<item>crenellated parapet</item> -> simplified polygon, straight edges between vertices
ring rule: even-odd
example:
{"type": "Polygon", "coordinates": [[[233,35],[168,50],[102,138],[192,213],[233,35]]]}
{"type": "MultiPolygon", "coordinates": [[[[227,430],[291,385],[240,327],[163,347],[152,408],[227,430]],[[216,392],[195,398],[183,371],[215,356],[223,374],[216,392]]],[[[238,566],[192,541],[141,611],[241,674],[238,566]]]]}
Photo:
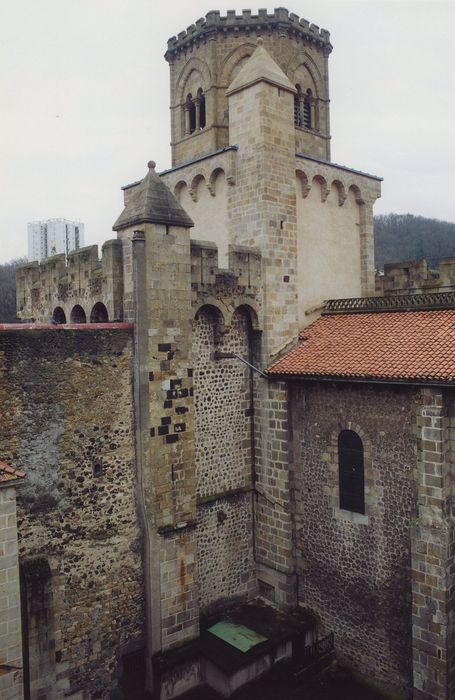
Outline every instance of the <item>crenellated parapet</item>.
{"type": "Polygon", "coordinates": [[[204,306],[216,307],[221,314],[223,327],[230,326],[233,314],[240,307],[248,309],[252,324],[253,330],[261,330],[263,323],[261,297],[261,254],[258,248],[230,245],[228,254],[229,268],[224,270],[218,266],[218,250],[216,244],[209,242],[192,240],[191,245],[191,261],[192,303],[195,314],[204,306]]]}
{"type": "Polygon", "coordinates": [[[205,17],[198,20],[176,36],[171,37],[168,41],[167,51],[165,55],[166,61],[180,51],[188,49],[203,40],[208,39],[215,33],[219,32],[224,34],[244,32],[263,32],[274,30],[285,32],[290,36],[299,36],[312,43],[330,52],[332,48],[330,41],[330,32],[315,25],[284,8],[276,8],[273,13],[268,13],[266,9],[259,9],[257,14],[253,14],[251,10],[247,9],[243,10],[241,14],[237,14],[235,10],[228,10],[225,15],[221,15],[220,11],[210,11],[205,17]]]}
{"type": "Polygon", "coordinates": [[[440,292],[453,291],[455,287],[455,257],[440,259],[438,268],[434,270],[429,269],[426,260],[385,264],[383,274],[376,273],[376,294],[381,295],[403,295],[428,292],[440,292]]]}
{"type": "Polygon", "coordinates": [[[121,240],[107,240],[103,245],[101,261],[98,254],[98,246],[88,246],[69,253],[66,260],[64,254],[56,255],[38,262],[33,262],[18,266],[16,275],[17,293],[17,315],[23,319],[33,319],[39,322],[47,322],[51,319],[58,323],[73,323],[119,321],[123,319],[123,280],[122,247],[121,240]]]}

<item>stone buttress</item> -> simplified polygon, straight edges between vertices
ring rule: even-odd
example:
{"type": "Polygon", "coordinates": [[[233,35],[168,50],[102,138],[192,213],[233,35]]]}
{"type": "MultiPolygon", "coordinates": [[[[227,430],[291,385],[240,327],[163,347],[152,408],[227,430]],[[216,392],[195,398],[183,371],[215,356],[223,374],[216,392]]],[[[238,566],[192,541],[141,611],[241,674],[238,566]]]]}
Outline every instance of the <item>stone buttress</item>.
{"type": "Polygon", "coordinates": [[[455,662],[454,655],[455,621],[454,617],[455,601],[455,568],[453,563],[455,551],[455,525],[453,516],[452,493],[453,447],[453,401],[439,389],[422,389],[417,421],[418,450],[417,459],[417,483],[418,515],[412,529],[412,633],[414,698],[421,700],[442,700],[455,698],[455,662]]]}
{"type": "Polygon", "coordinates": [[[148,174],[130,195],[127,205],[114,226],[131,248],[123,258],[131,261],[131,278],[125,280],[125,287],[131,290],[135,324],[136,356],[135,392],[138,472],[138,486],[146,537],[145,565],[147,592],[148,688],[152,689],[151,659],[160,653],[188,642],[199,635],[199,616],[195,578],[196,562],[196,502],[193,421],[193,383],[190,357],[191,303],[191,267],[189,232],[192,222],[157,175],[151,161],[148,174]]]}
{"type": "MultiPolygon", "coordinates": [[[[295,145],[293,114],[295,88],[267,52],[260,38],[256,50],[237,75],[228,90],[231,142],[238,144],[237,185],[229,203],[231,239],[238,244],[258,246],[262,256],[262,296],[263,332],[261,361],[265,366],[277,351],[295,338],[298,332],[297,288],[297,246],[296,201],[294,178],[288,175],[294,171],[295,145]]],[[[255,379],[255,439],[257,480],[256,539],[256,557],[259,579],[277,602],[289,605],[295,604],[294,561],[291,511],[291,489],[289,469],[287,422],[287,398],[285,386],[278,383],[269,384],[260,379],[255,379]]]]}

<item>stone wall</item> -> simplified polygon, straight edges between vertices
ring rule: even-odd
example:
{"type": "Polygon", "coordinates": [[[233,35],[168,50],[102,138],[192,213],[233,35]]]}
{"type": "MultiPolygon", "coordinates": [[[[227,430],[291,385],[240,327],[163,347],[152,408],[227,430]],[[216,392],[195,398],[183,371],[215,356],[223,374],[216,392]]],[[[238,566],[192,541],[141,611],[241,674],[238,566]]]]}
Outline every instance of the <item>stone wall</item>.
{"type": "Polygon", "coordinates": [[[452,291],[455,287],[455,258],[441,258],[437,270],[429,270],[426,260],[385,264],[383,274],[376,273],[376,294],[383,295],[390,295],[416,293],[452,291]]]}
{"type": "Polygon", "coordinates": [[[19,575],[17,526],[16,511],[16,490],[15,486],[0,482],[0,697],[4,700],[22,700],[23,693],[21,614],[19,575]]]}
{"type": "Polygon", "coordinates": [[[305,327],[319,316],[323,302],[328,299],[367,296],[374,295],[373,204],[380,195],[380,179],[357,171],[309,158],[300,153],[295,160],[296,170],[297,261],[299,328],[305,327]]]}
{"type": "Polygon", "coordinates": [[[251,322],[248,312],[240,308],[234,312],[230,325],[222,331],[222,317],[217,307],[204,306],[198,311],[193,330],[193,350],[195,399],[195,450],[197,470],[198,514],[197,540],[198,544],[198,575],[200,604],[202,609],[214,603],[240,597],[249,597],[255,589],[252,524],[253,450],[252,444],[253,416],[251,370],[230,353],[234,353],[251,361],[251,322]],[[215,353],[227,355],[217,360],[215,353]]]}
{"type": "Polygon", "coordinates": [[[78,698],[106,697],[117,684],[122,653],[143,646],[143,605],[142,536],[136,512],[134,435],[132,395],[132,336],[129,328],[108,331],[90,330],[4,330],[0,335],[0,399],[3,410],[0,432],[0,458],[28,473],[18,501],[18,520],[26,644],[28,651],[23,665],[28,666],[28,686],[31,698],[58,698],[79,693],[78,698]]]}
{"type": "Polygon", "coordinates": [[[454,565],[455,543],[455,521],[453,515],[453,488],[452,477],[454,466],[453,441],[455,434],[455,398],[452,391],[429,388],[422,390],[417,413],[418,446],[417,459],[417,479],[418,515],[413,524],[412,533],[412,611],[414,694],[415,700],[452,700],[455,696],[455,652],[454,648],[455,630],[455,569],[454,565]]]}
{"type": "Polygon", "coordinates": [[[295,481],[295,517],[300,603],[313,609],[320,619],[323,630],[334,632],[338,658],[387,686],[406,692],[412,687],[411,584],[411,526],[416,514],[416,410],[419,399],[416,389],[342,384],[306,383],[292,387],[292,427],[294,444],[293,469],[295,481]],[[361,437],[364,449],[365,484],[365,515],[339,509],[338,464],[338,435],[343,430],[353,430],[361,437]]]}
{"type": "Polygon", "coordinates": [[[65,317],[54,316],[59,323],[81,322],[74,318],[74,307],[79,307],[83,310],[87,322],[104,320],[115,321],[123,321],[123,286],[122,247],[120,241],[115,239],[104,242],[102,249],[102,259],[98,260],[98,246],[90,246],[73,251],[68,254],[66,261],[64,254],[56,255],[38,262],[32,262],[17,266],[16,278],[17,314],[20,318],[47,323],[53,317],[56,308],[65,317]],[[107,319],[96,318],[96,303],[103,304],[107,312],[107,319]]]}

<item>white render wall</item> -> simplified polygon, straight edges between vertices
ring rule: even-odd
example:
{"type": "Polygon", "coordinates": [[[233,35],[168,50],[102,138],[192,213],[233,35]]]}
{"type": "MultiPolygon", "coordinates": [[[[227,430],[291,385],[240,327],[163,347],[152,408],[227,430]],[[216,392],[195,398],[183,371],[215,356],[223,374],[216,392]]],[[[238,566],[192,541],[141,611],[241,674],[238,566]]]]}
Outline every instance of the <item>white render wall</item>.
{"type": "Polygon", "coordinates": [[[37,221],[28,223],[28,261],[40,261],[55,254],[65,253],[66,254],[73,250],[80,248],[84,246],[84,224],[81,222],[76,222],[63,219],[51,219],[47,220],[37,221]]]}

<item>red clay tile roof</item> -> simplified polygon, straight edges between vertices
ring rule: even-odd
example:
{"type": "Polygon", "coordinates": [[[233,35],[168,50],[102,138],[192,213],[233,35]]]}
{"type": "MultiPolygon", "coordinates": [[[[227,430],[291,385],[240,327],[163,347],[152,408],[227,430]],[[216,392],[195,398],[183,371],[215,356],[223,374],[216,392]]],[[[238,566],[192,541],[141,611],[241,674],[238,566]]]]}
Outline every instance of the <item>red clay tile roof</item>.
{"type": "Polygon", "coordinates": [[[301,333],[299,345],[266,370],[269,375],[281,375],[386,380],[410,380],[448,382],[455,381],[455,309],[444,310],[384,312],[328,315],[322,317],[301,333]]]}
{"type": "Polygon", "coordinates": [[[6,464],[7,463],[0,462],[0,486],[7,482],[15,481],[23,479],[25,476],[25,472],[15,469],[6,464]]]}

